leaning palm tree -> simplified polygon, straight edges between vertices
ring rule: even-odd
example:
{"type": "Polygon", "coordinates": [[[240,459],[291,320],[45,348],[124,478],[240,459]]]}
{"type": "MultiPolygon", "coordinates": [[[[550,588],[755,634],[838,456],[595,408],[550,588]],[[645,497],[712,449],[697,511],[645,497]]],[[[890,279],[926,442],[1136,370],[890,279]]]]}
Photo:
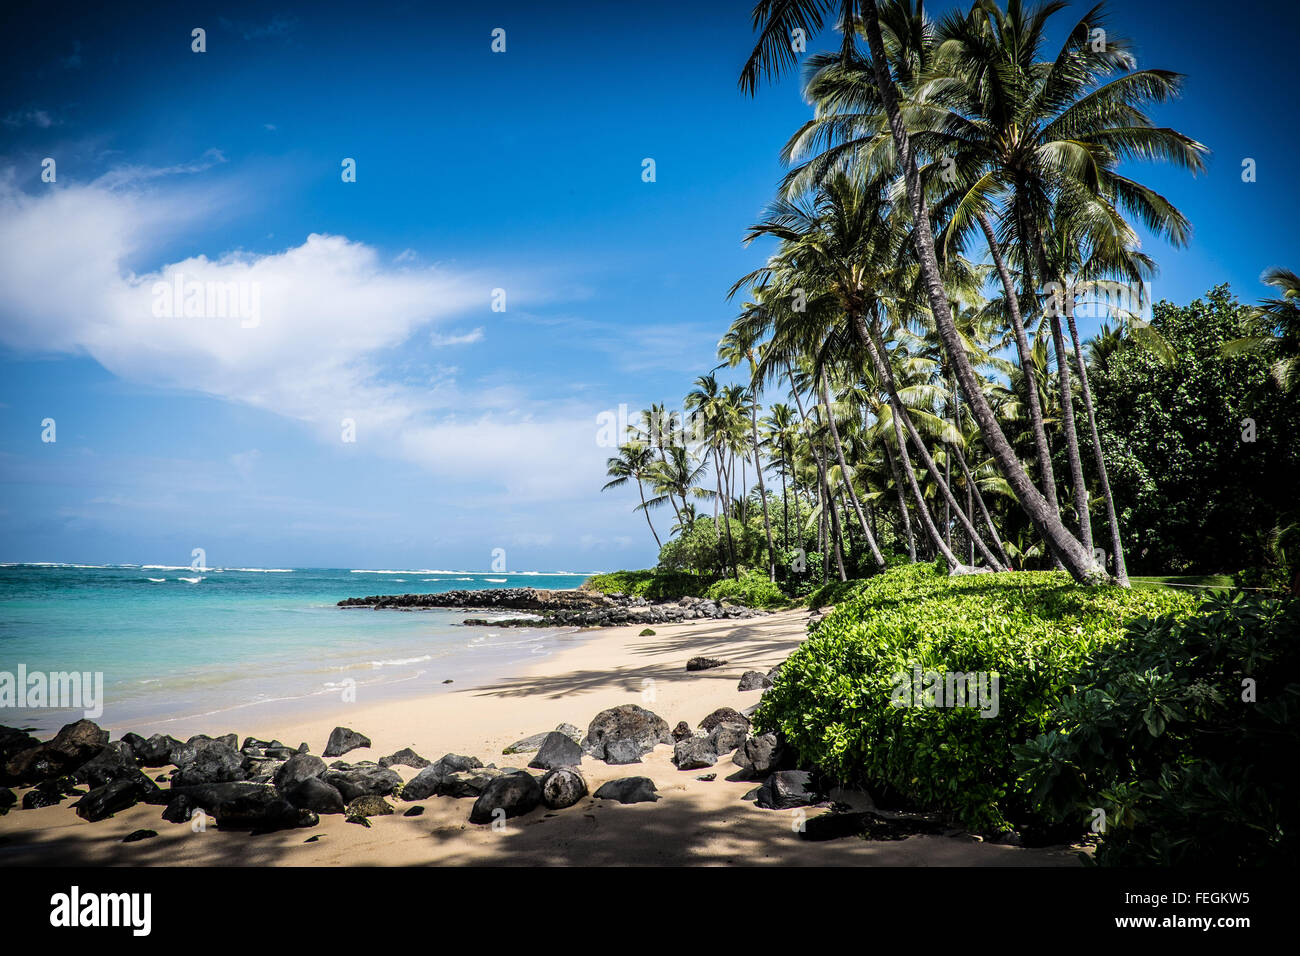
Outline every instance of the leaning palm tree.
{"type": "Polygon", "coordinates": [[[650,518],[649,511],[650,506],[645,496],[644,483],[650,476],[650,471],[654,463],[654,453],[646,444],[633,442],[620,446],[618,456],[607,459],[607,475],[612,479],[602,487],[602,491],[623,486],[630,480],[636,481],[641,503],[638,509],[645,513],[646,520],[658,548],[662,549],[662,544],[650,518]]]}

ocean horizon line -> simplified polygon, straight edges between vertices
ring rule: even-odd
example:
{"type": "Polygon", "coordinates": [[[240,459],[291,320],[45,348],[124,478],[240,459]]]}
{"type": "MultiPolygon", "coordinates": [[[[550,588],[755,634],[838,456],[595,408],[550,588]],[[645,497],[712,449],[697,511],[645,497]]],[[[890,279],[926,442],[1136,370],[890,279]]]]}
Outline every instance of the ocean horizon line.
{"type": "Polygon", "coordinates": [[[420,574],[484,576],[491,575],[522,576],[590,576],[607,572],[599,571],[552,570],[521,570],[517,571],[410,568],[406,569],[398,568],[356,569],[344,567],[308,566],[281,568],[206,566],[122,563],[92,564],[68,562],[36,561],[0,561],[0,568],[122,569],[146,570],[200,571],[207,573],[241,572],[246,573],[287,573],[320,571],[343,572],[357,574],[420,574]]]}

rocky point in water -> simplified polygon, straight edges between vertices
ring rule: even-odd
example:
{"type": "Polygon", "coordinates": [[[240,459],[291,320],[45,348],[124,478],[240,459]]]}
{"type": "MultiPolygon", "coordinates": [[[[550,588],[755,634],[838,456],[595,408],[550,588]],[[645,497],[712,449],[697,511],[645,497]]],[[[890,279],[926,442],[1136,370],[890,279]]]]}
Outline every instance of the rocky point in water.
{"type": "Polygon", "coordinates": [[[536,627],[541,626],[573,626],[596,627],[630,624],[660,624],[699,619],[756,617],[768,613],[706,598],[690,597],[655,603],[642,598],[583,589],[500,588],[494,589],[449,591],[435,594],[376,595],[339,601],[338,607],[410,610],[433,608],[452,608],[495,611],[519,611],[528,613],[530,617],[498,619],[469,617],[462,622],[468,625],[536,627]]]}

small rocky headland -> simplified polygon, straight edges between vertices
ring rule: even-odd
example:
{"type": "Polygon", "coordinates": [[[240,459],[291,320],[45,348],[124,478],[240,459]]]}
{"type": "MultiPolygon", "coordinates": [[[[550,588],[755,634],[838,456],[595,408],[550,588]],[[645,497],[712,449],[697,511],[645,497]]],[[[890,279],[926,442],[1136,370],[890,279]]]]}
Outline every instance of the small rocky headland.
{"type": "Polygon", "coordinates": [[[433,594],[376,595],[339,601],[338,607],[404,610],[441,609],[459,609],[498,612],[507,611],[523,612],[529,616],[510,618],[464,618],[465,625],[524,626],[602,627],[637,624],[662,624],[701,619],[733,619],[754,617],[767,613],[728,602],[696,597],[685,597],[663,602],[651,602],[644,598],[580,589],[501,588],[477,590],[456,590],[433,594]]]}

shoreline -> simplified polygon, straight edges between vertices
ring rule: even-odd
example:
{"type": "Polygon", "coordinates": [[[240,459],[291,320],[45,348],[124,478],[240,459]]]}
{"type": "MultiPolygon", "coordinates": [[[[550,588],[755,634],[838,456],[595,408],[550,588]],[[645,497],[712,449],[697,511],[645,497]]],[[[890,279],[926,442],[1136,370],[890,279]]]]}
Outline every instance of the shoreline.
{"type": "MultiPolygon", "coordinates": [[[[371,819],[369,828],[347,823],[340,815],[321,815],[319,826],[257,835],[211,828],[202,833],[160,820],[161,807],[140,804],[93,824],[77,818],[67,802],[41,809],[13,810],[0,819],[1,865],[673,865],[1076,865],[1076,851],[1068,847],[1028,849],[982,842],[968,835],[914,835],[901,840],[869,841],[853,837],[823,842],[807,842],[794,830],[792,811],[763,810],[742,799],[757,783],[730,779],[738,769],[726,754],[707,770],[680,771],[671,763],[672,747],[660,745],[638,763],[614,767],[585,756],[579,768],[592,792],[610,779],[649,776],[659,789],[659,802],[628,805],[585,797],[577,805],[553,813],[542,808],[507,821],[503,830],[468,823],[471,800],[437,796],[414,802],[426,809],[421,816],[402,816],[411,803],[391,799],[397,813],[371,819]],[[121,838],[138,829],[157,830],[157,838],[124,845],[121,838]]],[[[532,754],[502,755],[504,746],[567,721],[583,729],[603,709],[633,702],[659,714],[672,727],[684,719],[693,727],[716,708],[726,706],[742,711],[756,703],[761,692],[736,689],[741,673],[779,664],[804,638],[807,610],[793,610],[742,621],[704,620],[659,626],[653,636],[641,637],[638,625],[592,630],[587,639],[506,676],[412,700],[343,705],[299,721],[254,720],[239,724],[238,735],[306,743],[319,755],[332,728],[343,725],[369,737],[373,746],[346,753],[345,761],[375,760],[409,746],[429,761],[448,753],[467,754],[501,767],[525,767],[532,754]],[[685,671],[686,660],[701,655],[724,658],[727,666],[696,672],[685,671]]],[[[203,731],[216,735],[232,728],[209,724],[203,731]]],[[[395,765],[405,782],[418,771],[395,765]]],[[[825,811],[809,806],[808,819],[825,811]]]]}

